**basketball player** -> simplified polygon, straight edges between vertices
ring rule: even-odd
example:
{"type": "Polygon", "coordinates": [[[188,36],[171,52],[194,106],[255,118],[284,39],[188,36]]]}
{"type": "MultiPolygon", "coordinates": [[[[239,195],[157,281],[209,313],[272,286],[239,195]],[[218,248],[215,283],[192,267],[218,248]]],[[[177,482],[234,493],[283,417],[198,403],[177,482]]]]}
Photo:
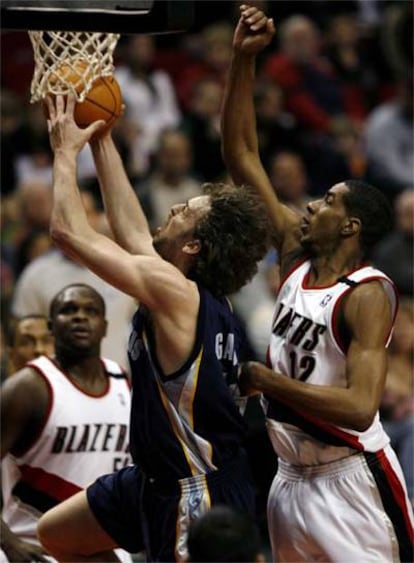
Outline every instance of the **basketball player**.
{"type": "Polygon", "coordinates": [[[129,350],[133,387],[131,426],[131,450],[136,466],[99,480],[90,488],[44,516],[39,525],[40,538],[44,545],[62,561],[73,561],[92,553],[101,545],[110,550],[117,544],[133,552],[141,550],[145,537],[148,559],[160,561],[172,561],[185,555],[187,529],[190,521],[216,503],[228,504],[251,514],[254,510],[254,492],[244,446],[245,432],[244,423],[233,396],[237,383],[238,358],[243,344],[243,333],[225,295],[238,290],[257,271],[257,263],[267,251],[268,222],[263,204],[252,191],[228,185],[210,185],[208,193],[172,207],[165,224],[152,237],[145,217],[129,182],[111,137],[106,136],[92,145],[107,215],[118,244],[94,231],[87,222],[76,183],[76,155],[100,125],[98,121],[85,129],[79,129],[73,119],[74,99],[68,95],[66,107],[63,98],[58,96],[55,105],[48,99],[50,139],[54,152],[54,205],[51,224],[51,235],[58,246],[110,283],[136,298],[142,304],[133,319],[129,350]]]}
{"type": "Polygon", "coordinates": [[[8,333],[8,345],[7,349],[8,355],[8,374],[14,373],[20,370],[29,361],[43,355],[52,356],[54,348],[53,343],[53,338],[49,330],[47,319],[44,315],[28,315],[21,318],[11,321],[8,333]]]}
{"type": "Polygon", "coordinates": [[[223,150],[227,166],[234,180],[252,185],[262,196],[272,217],[283,279],[277,299],[268,354],[268,367],[254,362],[245,365],[241,374],[241,384],[262,391],[268,401],[267,413],[269,435],[279,459],[279,468],[270,491],[268,503],[268,522],[274,560],[279,561],[412,561],[413,520],[400,467],[379,420],[378,409],[386,375],[386,345],[389,341],[397,306],[397,297],[391,279],[365,262],[366,250],[389,228],[391,215],[387,202],[380,191],[362,182],[342,181],[330,188],[323,198],[309,204],[305,215],[300,217],[279,202],[259,159],[253,102],[255,56],[270,43],[274,33],[274,23],[256,8],[243,5],[233,41],[233,58],[227,84],[222,118],[223,150]]]}
{"type": "MultiPolygon", "coordinates": [[[[1,547],[10,561],[23,561],[44,560],[37,536],[37,522],[42,513],[85,487],[100,475],[124,466],[131,461],[128,449],[128,437],[130,402],[130,387],[126,375],[116,363],[100,357],[100,346],[106,331],[105,309],[102,297],[91,287],[79,284],[66,287],[53,298],[50,311],[50,329],[55,338],[55,355],[53,359],[43,355],[31,361],[22,369],[6,380],[2,388],[1,405],[1,444],[3,501],[1,547]]],[[[120,554],[122,561],[132,561],[128,553],[120,554]]]]}

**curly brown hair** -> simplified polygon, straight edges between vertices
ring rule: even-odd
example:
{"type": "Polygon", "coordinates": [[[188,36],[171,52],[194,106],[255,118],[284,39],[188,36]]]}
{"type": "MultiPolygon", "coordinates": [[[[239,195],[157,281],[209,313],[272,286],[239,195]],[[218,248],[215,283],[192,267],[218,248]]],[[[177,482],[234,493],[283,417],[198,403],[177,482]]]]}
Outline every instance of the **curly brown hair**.
{"type": "Polygon", "coordinates": [[[237,186],[221,183],[208,183],[203,185],[204,192],[209,195],[211,209],[196,227],[194,235],[201,241],[201,250],[189,277],[219,297],[236,292],[252,278],[257,271],[257,264],[264,256],[269,246],[270,225],[265,205],[257,194],[249,186],[237,186]]]}

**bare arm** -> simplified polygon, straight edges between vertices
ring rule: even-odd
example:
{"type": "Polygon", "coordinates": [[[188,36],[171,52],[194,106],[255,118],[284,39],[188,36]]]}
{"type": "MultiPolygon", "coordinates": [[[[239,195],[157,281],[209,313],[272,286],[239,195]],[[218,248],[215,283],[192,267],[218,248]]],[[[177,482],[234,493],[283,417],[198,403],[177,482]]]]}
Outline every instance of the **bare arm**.
{"type": "Polygon", "coordinates": [[[260,193],[266,203],[275,231],[275,242],[281,258],[299,247],[298,234],[299,217],[279,201],[261,162],[258,147],[253,91],[255,75],[255,55],[269,44],[274,34],[273,21],[266,18],[263,13],[254,8],[242,9],[242,15],[238,23],[233,40],[233,56],[227,80],[222,111],[222,148],[224,160],[233,180],[237,183],[251,185],[260,193]]]}
{"type": "Polygon", "coordinates": [[[352,291],[344,306],[345,320],[351,332],[352,337],[347,356],[347,380],[348,384],[346,388],[312,385],[280,375],[258,363],[251,363],[247,365],[242,376],[245,385],[253,387],[281,401],[291,407],[318,418],[325,422],[363,432],[370,426],[378,409],[385,383],[387,360],[385,344],[391,325],[391,314],[389,302],[382,287],[376,282],[367,284],[363,284],[352,291]]]}
{"type": "Polygon", "coordinates": [[[86,129],[79,129],[73,120],[74,98],[69,95],[66,109],[62,97],[58,95],[55,109],[50,102],[49,109],[51,130],[50,135],[55,157],[54,161],[53,206],[50,230],[52,239],[64,252],[78,262],[86,266],[107,282],[144,303],[152,310],[163,309],[171,309],[171,304],[184,295],[191,283],[174,266],[163,260],[154,250],[149,256],[133,255],[122,248],[109,238],[97,232],[89,225],[77,185],[76,174],[76,155],[88,139],[98,128],[97,122],[86,129]]]}
{"type": "MultiPolygon", "coordinates": [[[[0,411],[1,415],[1,459],[9,452],[16,453],[29,447],[33,442],[45,416],[48,408],[49,394],[46,384],[40,376],[29,368],[24,369],[8,378],[2,386],[0,411]]],[[[44,550],[22,540],[8,528],[2,518],[0,522],[1,536],[1,546],[10,561],[47,561],[43,556],[44,550]]]]}
{"type": "Polygon", "coordinates": [[[152,244],[152,238],[146,217],[128,179],[121,159],[110,134],[106,135],[90,142],[91,147],[97,171],[100,186],[108,219],[116,240],[124,249],[134,254],[155,254],[152,244]]]}
{"type": "Polygon", "coordinates": [[[42,377],[30,368],[24,368],[6,379],[1,388],[1,447],[1,459],[10,451],[14,453],[25,449],[30,446],[40,426],[47,411],[49,398],[48,388],[42,377]]]}
{"type": "Polygon", "coordinates": [[[49,99],[49,125],[51,142],[54,153],[54,195],[50,231],[52,239],[66,254],[87,267],[111,285],[128,294],[147,306],[155,323],[157,343],[161,355],[165,353],[164,369],[170,371],[177,368],[187,356],[192,346],[199,302],[199,294],[196,284],[185,277],[175,266],[163,259],[155,252],[150,255],[133,255],[110,239],[94,231],[89,224],[81,200],[76,180],[76,155],[100,125],[96,122],[86,129],[79,129],[73,120],[74,98],[69,95],[66,109],[62,97],[58,95],[55,108],[49,99]]]}

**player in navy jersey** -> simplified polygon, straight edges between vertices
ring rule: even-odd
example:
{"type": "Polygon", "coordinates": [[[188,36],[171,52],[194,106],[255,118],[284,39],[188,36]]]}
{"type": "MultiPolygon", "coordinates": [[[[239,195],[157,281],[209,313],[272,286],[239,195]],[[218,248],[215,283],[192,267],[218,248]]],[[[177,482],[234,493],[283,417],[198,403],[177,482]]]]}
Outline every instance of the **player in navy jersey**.
{"type": "Polygon", "coordinates": [[[378,410],[385,382],[387,360],[386,347],[390,339],[398,301],[393,283],[386,275],[366,263],[367,251],[391,225],[391,211],[387,200],[379,190],[363,182],[347,180],[331,187],[323,198],[308,204],[306,214],[302,217],[279,202],[259,157],[253,98],[256,55],[269,44],[275,31],[273,21],[255,7],[243,5],[233,41],[233,57],[226,88],[222,115],[223,151],[228,169],[235,181],[247,183],[256,188],[266,202],[272,220],[282,275],[271,331],[267,366],[254,362],[248,363],[241,369],[241,385],[262,391],[267,401],[267,424],[270,438],[278,457],[279,466],[269,494],[268,520],[273,556],[276,561],[411,561],[413,556],[413,517],[401,469],[380,422],[378,410]]]}
{"type": "Polygon", "coordinates": [[[121,546],[132,552],[146,549],[149,560],[176,561],[186,555],[186,537],[189,522],[216,503],[232,505],[242,511],[254,512],[254,490],[244,447],[244,423],[235,400],[238,360],[243,344],[243,333],[225,296],[238,290],[257,271],[257,263],[266,252],[269,226],[263,203],[251,189],[219,184],[206,186],[206,193],[172,208],[164,225],[151,235],[145,216],[126,176],[121,160],[109,134],[91,143],[106,211],[116,242],[94,231],[87,222],[76,183],[76,155],[99,128],[99,122],[82,131],[73,120],[74,98],[68,95],[66,106],[63,98],[58,96],[55,103],[48,99],[50,140],[54,151],[54,205],[51,223],[51,236],[59,247],[107,281],[138,300],[140,307],[133,319],[129,348],[133,388],[130,446],[135,465],[101,479],[67,503],[45,515],[39,524],[39,535],[44,546],[61,561],[87,560],[99,551],[121,546]]]}

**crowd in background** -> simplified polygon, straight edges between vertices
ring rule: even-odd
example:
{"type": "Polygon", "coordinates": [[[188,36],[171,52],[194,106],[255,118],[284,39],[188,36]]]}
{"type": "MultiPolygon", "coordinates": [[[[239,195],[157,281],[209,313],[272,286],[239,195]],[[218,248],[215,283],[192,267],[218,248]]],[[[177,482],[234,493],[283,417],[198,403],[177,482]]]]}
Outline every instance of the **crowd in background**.
{"type": "MultiPolygon", "coordinates": [[[[383,401],[382,416],[402,462],[410,495],[414,498],[413,453],[413,410],[414,312],[413,289],[414,155],[411,2],[365,0],[329,2],[310,0],[306,2],[261,2],[277,26],[276,40],[259,58],[255,102],[261,157],[281,200],[301,212],[309,200],[325,192],[330,186],[346,178],[364,179],[382,189],[395,208],[394,230],[371,252],[372,261],[394,280],[402,298],[390,352],[389,374],[383,401]]],[[[112,132],[138,196],[154,229],[164,220],[171,205],[201,194],[203,181],[228,181],[220,150],[220,111],[225,77],[229,64],[237,2],[195,2],[195,26],[184,34],[160,36],[141,35],[121,36],[115,54],[115,73],[123,94],[125,111],[112,132]]],[[[35,313],[47,314],[48,301],[64,284],[79,281],[91,284],[91,276],[52,248],[48,230],[51,207],[52,158],[43,106],[27,102],[34,58],[25,32],[7,32],[2,35],[1,143],[1,306],[2,338],[6,340],[11,317],[35,313]]],[[[279,283],[277,257],[272,251],[260,265],[258,275],[232,299],[249,335],[252,356],[264,360],[275,294],[279,283]]],[[[115,336],[103,352],[125,364],[124,349],[134,302],[102,283],[97,288],[111,305],[107,314],[115,336]]],[[[86,147],[79,157],[79,181],[88,215],[95,227],[108,232],[90,153],[86,147]]],[[[7,345],[2,346],[2,378],[7,376],[7,345]]]]}

